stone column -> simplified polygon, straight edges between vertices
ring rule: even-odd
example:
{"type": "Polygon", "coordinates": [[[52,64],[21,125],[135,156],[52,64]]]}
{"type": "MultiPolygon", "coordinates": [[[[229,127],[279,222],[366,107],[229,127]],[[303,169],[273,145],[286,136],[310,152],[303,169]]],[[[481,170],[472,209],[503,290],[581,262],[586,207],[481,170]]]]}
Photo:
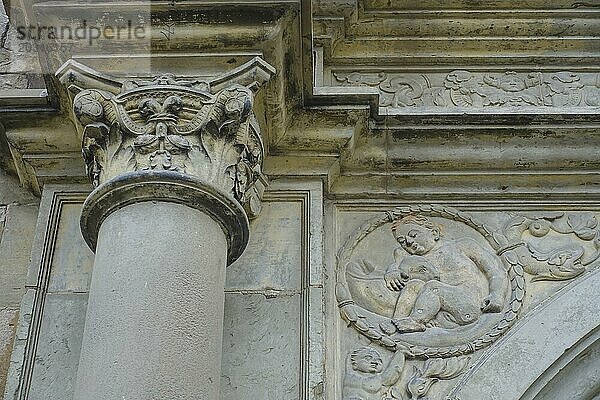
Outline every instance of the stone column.
{"type": "Polygon", "coordinates": [[[263,148],[257,122],[252,112],[254,90],[258,85],[225,84],[219,79],[220,91],[212,91],[210,82],[180,81],[169,75],[159,77],[150,82],[127,81],[116,91],[70,87],[77,93],[73,100],[75,115],[82,129],[83,153],[89,177],[96,187],[84,204],[81,220],[82,233],[89,246],[96,253],[74,399],[79,400],[219,399],[225,275],[225,267],[241,255],[248,241],[248,219],[259,211],[264,182],[261,171],[263,148]]]}

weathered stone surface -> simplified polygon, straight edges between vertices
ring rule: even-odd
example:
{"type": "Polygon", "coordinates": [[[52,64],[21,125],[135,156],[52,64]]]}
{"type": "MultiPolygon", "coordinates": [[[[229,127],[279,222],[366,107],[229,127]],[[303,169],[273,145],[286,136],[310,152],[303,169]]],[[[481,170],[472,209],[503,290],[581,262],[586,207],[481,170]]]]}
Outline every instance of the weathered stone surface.
{"type": "MultiPolygon", "coordinates": [[[[534,400],[547,400],[562,399],[589,398],[594,399],[598,398],[600,376],[600,341],[596,341],[574,356],[570,353],[566,363],[561,362],[561,365],[567,365],[549,380],[540,392],[535,395],[534,400]]],[[[567,354],[572,352],[567,351],[567,354]]]]}
{"type": "Polygon", "coordinates": [[[251,226],[251,239],[243,256],[229,267],[227,273],[227,290],[247,290],[274,291],[297,290],[301,287],[302,248],[291,244],[300,243],[302,232],[300,202],[267,202],[260,213],[265,213],[264,217],[257,219],[251,226]]]}
{"type": "Polygon", "coordinates": [[[5,206],[0,206],[0,242],[1,242],[3,230],[4,230],[4,226],[6,217],[6,211],[7,207],[5,206]]]}
{"type": "Polygon", "coordinates": [[[18,316],[18,310],[13,308],[2,308],[0,311],[0,393],[4,393],[6,381],[13,345],[18,316]]]}
{"type": "MultiPolygon", "coordinates": [[[[310,355],[306,365],[310,365],[310,390],[323,391],[322,358],[322,322],[320,317],[322,306],[322,291],[318,288],[310,288],[311,298],[304,303],[300,294],[302,284],[301,277],[307,278],[311,276],[315,284],[319,284],[320,258],[321,210],[320,183],[304,183],[303,187],[311,188],[311,198],[307,197],[308,192],[297,191],[285,192],[296,187],[290,183],[274,182],[272,186],[275,192],[268,195],[263,213],[251,226],[251,248],[255,255],[241,260],[227,269],[227,275],[244,273],[244,262],[258,276],[268,277],[259,267],[268,268],[279,283],[279,290],[269,290],[264,284],[264,278],[254,280],[251,273],[247,279],[257,284],[244,288],[229,286],[227,296],[231,297],[232,305],[228,299],[225,313],[238,313],[245,303],[245,299],[253,299],[246,309],[253,315],[264,318],[264,324],[244,325],[242,331],[236,330],[234,348],[240,349],[247,347],[240,332],[260,338],[261,343],[279,343],[286,349],[300,350],[299,341],[310,342],[310,355]],[[265,330],[269,315],[282,314],[292,321],[288,331],[265,330]],[[280,232],[282,236],[277,245],[264,249],[259,239],[264,236],[269,227],[276,227],[273,233],[280,232]],[[306,327],[311,333],[299,331],[301,313],[299,307],[303,308],[305,317],[309,310],[316,313],[306,327]],[[313,264],[307,265],[308,260],[300,256],[303,249],[298,245],[309,232],[314,239],[303,243],[309,248],[313,264]],[[309,206],[316,216],[309,218],[301,211],[309,206]],[[254,257],[258,257],[261,262],[254,262],[254,257]]],[[[90,251],[78,235],[77,231],[79,203],[73,202],[84,197],[85,186],[71,189],[75,193],[69,194],[68,186],[48,186],[42,206],[44,218],[51,218],[54,209],[60,205],[60,213],[54,222],[41,221],[45,231],[38,239],[35,252],[52,254],[52,262],[45,266],[50,272],[48,292],[62,299],[75,292],[87,291],[86,281],[91,265],[83,268],[90,251]],[[52,247],[44,248],[45,233],[56,236],[52,247]],[[62,200],[58,203],[51,201],[57,197],[62,200]]],[[[242,380],[249,376],[251,357],[239,364],[228,367],[230,362],[241,362],[236,350],[230,359],[224,360],[222,364],[232,378],[238,382],[235,392],[226,393],[241,398],[261,390],[260,382],[242,380]]],[[[54,365],[61,365],[65,356],[78,358],[79,349],[71,348],[72,353],[47,351],[48,344],[43,342],[38,352],[44,353],[44,366],[39,366],[39,359],[34,357],[33,370],[42,369],[44,377],[57,376],[67,379],[66,375],[52,369],[54,365]],[[51,360],[56,353],[57,361],[51,360]]],[[[71,323],[57,322],[53,336],[77,338],[81,340],[85,311],[65,308],[64,319],[79,312],[79,322],[75,321],[75,314],[71,323]]],[[[265,354],[263,373],[279,370],[282,360],[288,362],[285,356],[271,359],[265,354]]],[[[53,389],[52,395],[57,399],[71,397],[71,381],[61,389],[57,384],[53,389]]],[[[25,339],[13,353],[13,365],[22,365],[25,339]]],[[[19,368],[12,368],[9,392],[14,393],[18,388],[19,368]]],[[[288,377],[296,392],[302,387],[298,371],[288,377]]],[[[43,381],[35,377],[36,393],[42,393],[43,381]]],[[[43,330],[47,329],[46,312],[44,312],[43,330]]],[[[32,275],[38,276],[38,266],[34,266],[32,275]]],[[[22,308],[31,310],[32,304],[26,303],[22,308]]],[[[38,280],[32,278],[31,285],[37,285],[38,280]]],[[[27,324],[23,339],[27,338],[27,324]]]]}
{"type": "Polygon", "coordinates": [[[88,175],[94,187],[132,171],[172,171],[186,174],[238,201],[251,219],[260,212],[260,201],[265,184],[262,168],[264,149],[260,126],[253,110],[254,96],[259,87],[268,81],[275,72],[273,67],[257,57],[237,69],[206,80],[198,78],[191,80],[177,78],[172,74],[165,74],[150,80],[126,80],[120,83],[116,78],[108,80],[98,72],[92,75],[89,68],[71,61],[64,64],[57,73],[60,80],[74,93],[73,110],[81,129],[83,138],[82,149],[88,175]]]}
{"type": "Polygon", "coordinates": [[[399,207],[374,215],[369,207],[350,205],[339,214],[340,244],[335,265],[336,286],[335,291],[341,319],[352,331],[329,329],[343,358],[337,368],[344,366],[345,374],[340,377],[343,396],[361,396],[370,399],[380,395],[399,400],[407,394],[419,399],[428,393],[434,398],[444,398],[467,370],[469,363],[484,353],[480,362],[491,367],[471,369],[455,393],[462,399],[474,398],[489,390],[488,398],[519,399],[528,387],[570,343],[577,342],[599,322],[593,302],[579,308],[573,307],[577,297],[590,292],[593,284],[586,282],[598,275],[600,252],[596,243],[600,235],[598,210],[571,211],[568,204],[561,205],[565,211],[554,209],[505,212],[501,207],[494,211],[472,213],[440,205],[414,204],[399,207]],[[516,379],[512,369],[502,366],[533,360],[538,370],[521,364],[515,369],[531,371],[519,384],[504,385],[516,379]],[[569,335],[561,334],[554,327],[569,326],[569,335]],[[545,348],[551,348],[544,357],[535,357],[545,348]],[[516,354],[530,354],[524,357],[511,361],[516,354]],[[375,361],[366,367],[368,358],[375,361]],[[553,311],[543,310],[554,305],[553,311]],[[533,323],[530,330],[523,329],[533,323]]]}
{"type": "Polygon", "coordinates": [[[133,399],[159,398],[186,399],[195,396],[208,399],[217,398],[219,380],[218,367],[221,363],[221,346],[225,272],[227,249],[225,234],[220,226],[209,216],[193,208],[174,203],[146,201],[129,205],[109,215],[100,229],[88,304],[85,330],[75,392],[75,398],[82,399],[128,398],[133,399]]]}
{"type": "MultiPolygon", "coordinates": [[[[188,159],[204,154],[214,162],[214,136],[229,131],[202,123],[198,108],[212,109],[212,98],[197,102],[200,91],[216,96],[223,88],[215,77],[258,56],[278,69],[272,80],[254,98],[254,115],[264,134],[265,171],[271,181],[290,180],[264,202],[263,216],[253,222],[248,252],[227,270],[223,372],[221,380],[222,398],[261,400],[413,400],[417,399],[588,400],[597,395],[598,298],[600,160],[599,109],[600,11],[594,1],[532,0],[362,0],[162,2],[111,2],[110,10],[97,2],[34,1],[30,21],[76,24],[86,17],[102,26],[131,18],[147,25],[150,39],[128,52],[130,41],[98,40],[98,47],[77,43],[71,66],[81,62],[97,72],[75,67],[61,77],[75,92],[81,130],[76,132],[65,113],[3,114],[7,141],[0,140],[0,153],[12,156],[0,165],[18,173],[22,183],[37,193],[50,182],[75,182],[86,174],[78,155],[84,137],[87,166],[93,180],[119,163],[126,170],[189,168],[188,159]],[[177,133],[188,122],[212,140],[205,143],[196,136],[177,133]],[[180,100],[170,97],[173,88],[141,96],[146,89],[164,89],[175,82],[180,100]],[[89,86],[91,76],[102,84],[103,88],[89,86]],[[398,222],[411,213],[415,223],[398,222]],[[176,73],[182,80],[170,80],[168,73],[176,73]]],[[[54,252],[49,279],[51,291],[84,291],[91,266],[76,231],[77,206],[64,204],[62,216],[52,224],[58,240],[43,251],[54,252]]],[[[24,303],[12,364],[22,365],[32,307],[31,293],[24,303]]],[[[26,70],[25,59],[4,52],[0,57],[0,73],[7,72],[5,87],[26,84],[13,65],[26,70]]],[[[57,69],[70,55],[50,53],[42,46],[40,59],[57,69]]],[[[71,109],[73,96],[60,88],[55,99],[61,110],[71,109]]],[[[14,367],[7,385],[10,400],[18,394],[19,370],[14,367]]],[[[246,183],[242,165],[218,176],[246,183]]],[[[52,363],[53,342],[38,349],[46,366],[52,363]]],[[[26,103],[13,93],[0,98],[0,107],[26,103]]],[[[138,313],[163,311],[160,298],[138,313]]],[[[235,151],[245,151],[246,137],[236,137],[235,151]]],[[[72,397],[54,384],[55,399],[72,397]]],[[[180,257],[177,242],[165,264],[180,257]]],[[[45,226],[40,223],[39,248],[44,248],[45,226]]],[[[46,304],[40,290],[36,311],[46,304]]],[[[120,230],[104,234],[113,243],[120,230]]],[[[57,336],[69,336],[57,325],[57,336]]]]}
{"type": "Polygon", "coordinates": [[[304,311],[308,316],[309,331],[308,334],[308,386],[307,388],[310,394],[308,398],[318,400],[323,399],[325,388],[325,359],[324,352],[327,346],[325,338],[325,327],[324,323],[327,319],[325,316],[325,311],[323,306],[324,296],[324,290],[320,287],[313,287],[309,289],[309,295],[308,304],[304,304],[304,311]]]}
{"type": "MultiPolygon", "coordinates": [[[[575,358],[582,349],[577,350],[579,343],[587,341],[589,345],[598,341],[598,331],[600,308],[598,297],[590,294],[596,293],[600,278],[600,273],[597,269],[586,275],[578,282],[574,282],[544,304],[532,311],[528,318],[524,319],[507,338],[481,358],[452,392],[461,399],[468,400],[480,398],[483,389],[490,400],[519,399],[527,393],[528,389],[534,389],[539,379],[543,385],[527,394],[543,396],[545,382],[550,384],[545,393],[552,392],[551,378],[562,368],[575,358]],[[553,362],[558,362],[558,367],[553,366],[553,362]],[[565,355],[566,363],[561,359],[565,355]]],[[[582,370],[580,374],[591,381],[581,384],[575,398],[587,398],[582,395],[589,392],[588,385],[598,387],[597,376],[593,371],[582,370]]],[[[555,399],[568,399],[559,395],[554,391],[555,399]]],[[[556,390],[557,381],[553,383],[556,390]]],[[[565,389],[569,386],[564,382],[565,389]]]]}
{"type": "Polygon", "coordinates": [[[4,233],[0,245],[0,305],[7,306],[18,307],[25,290],[25,283],[31,250],[31,246],[37,218],[38,209],[37,205],[8,205],[6,212],[6,217],[4,233]]]}
{"type": "Polygon", "coordinates": [[[8,175],[6,171],[0,169],[0,205],[4,205],[13,203],[22,204],[29,204],[36,203],[39,201],[28,191],[21,186],[17,178],[8,175]]]}
{"type": "Polygon", "coordinates": [[[32,377],[29,385],[30,389],[28,398],[32,400],[53,400],[72,399],[73,391],[81,347],[81,336],[85,320],[85,312],[87,304],[87,293],[51,293],[46,295],[44,311],[40,329],[41,333],[37,341],[36,362],[32,377]]]}
{"type": "Polygon", "coordinates": [[[88,292],[93,267],[94,255],[89,249],[83,240],[79,223],[81,211],[81,205],[72,203],[68,203],[63,205],[61,210],[60,221],[56,235],[55,250],[52,257],[50,275],[47,291],[52,292],[62,292],[66,291],[75,292],[88,292]]]}
{"type": "Polygon", "coordinates": [[[301,353],[300,342],[300,294],[274,296],[270,298],[260,294],[227,293],[224,329],[222,378],[221,376],[222,399],[298,399],[300,391],[299,385],[301,353]]]}
{"type": "Polygon", "coordinates": [[[12,2],[4,2],[0,4],[0,81],[0,85],[3,89],[12,88],[23,89],[29,87],[29,80],[32,74],[41,74],[41,69],[40,63],[36,56],[34,41],[19,37],[17,30],[17,26],[23,26],[25,22],[22,9],[12,2]],[[4,85],[5,82],[10,82],[9,86],[4,85]]]}
{"type": "Polygon", "coordinates": [[[22,301],[14,339],[13,350],[10,359],[10,363],[8,373],[6,380],[6,387],[4,393],[4,399],[9,400],[15,400],[19,398],[19,392],[22,387],[26,357],[26,351],[28,344],[32,345],[32,341],[29,335],[30,330],[36,291],[33,289],[27,289],[22,301]]]}

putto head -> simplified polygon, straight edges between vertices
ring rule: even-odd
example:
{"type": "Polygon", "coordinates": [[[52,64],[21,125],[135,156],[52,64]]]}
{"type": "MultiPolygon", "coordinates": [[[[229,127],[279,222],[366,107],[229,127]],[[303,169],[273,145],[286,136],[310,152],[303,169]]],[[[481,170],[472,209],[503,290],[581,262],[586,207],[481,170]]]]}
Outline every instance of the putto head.
{"type": "Polygon", "coordinates": [[[433,248],[440,237],[440,230],[428,217],[420,215],[409,215],[394,222],[391,227],[392,232],[398,242],[409,254],[418,255],[422,255],[426,254],[433,248]]]}
{"type": "Polygon", "coordinates": [[[350,355],[350,360],[353,370],[366,373],[380,373],[383,369],[383,361],[381,356],[379,352],[373,348],[367,347],[363,347],[353,351],[350,355]]]}

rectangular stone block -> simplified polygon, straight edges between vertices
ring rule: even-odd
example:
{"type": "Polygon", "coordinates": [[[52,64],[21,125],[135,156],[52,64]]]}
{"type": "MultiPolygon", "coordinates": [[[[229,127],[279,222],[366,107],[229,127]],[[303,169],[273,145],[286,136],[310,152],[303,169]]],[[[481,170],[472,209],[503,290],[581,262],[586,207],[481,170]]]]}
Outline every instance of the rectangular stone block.
{"type": "Polygon", "coordinates": [[[272,201],[265,202],[260,215],[251,225],[250,240],[244,254],[235,263],[228,267],[226,289],[231,290],[288,290],[299,289],[301,284],[302,248],[301,203],[297,201],[272,201]]]}
{"type": "Polygon", "coordinates": [[[17,320],[18,318],[18,309],[11,309],[5,308],[0,310],[0,394],[4,392],[8,370],[10,363],[10,357],[13,346],[14,339],[17,320]]]}
{"type": "Polygon", "coordinates": [[[73,385],[75,380],[79,358],[87,304],[87,294],[47,294],[37,346],[33,375],[31,379],[28,400],[58,400],[73,399],[73,385]]]}
{"type": "Polygon", "coordinates": [[[73,203],[64,203],[62,207],[55,242],[54,251],[51,264],[50,277],[48,288],[49,292],[71,291],[76,292],[87,292],[89,287],[94,260],[94,255],[84,241],[80,229],[79,220],[80,222],[81,205],[73,203]]]}
{"type": "Polygon", "coordinates": [[[33,289],[28,288],[23,296],[14,338],[4,393],[4,400],[15,400],[19,398],[19,391],[21,384],[21,378],[24,374],[25,362],[25,356],[30,329],[36,291],[33,289]]]}
{"type": "Polygon", "coordinates": [[[294,400],[300,398],[300,362],[301,358],[300,317],[300,295],[284,296],[269,298],[259,294],[240,294],[228,293],[226,297],[224,327],[221,398],[229,400],[255,399],[276,400],[294,400]]]}
{"type": "Polygon", "coordinates": [[[325,360],[323,351],[325,347],[324,334],[324,319],[323,292],[323,288],[310,287],[308,290],[308,310],[304,310],[309,313],[308,324],[308,347],[307,351],[308,357],[308,392],[311,394],[306,398],[311,399],[322,399],[324,388],[324,382],[325,378],[324,373],[325,360]]]}
{"type": "Polygon", "coordinates": [[[34,234],[38,210],[38,206],[32,205],[23,206],[21,205],[9,205],[7,208],[4,231],[0,243],[0,306],[5,306],[18,307],[24,292],[28,265],[30,258],[32,241],[34,234]]]}

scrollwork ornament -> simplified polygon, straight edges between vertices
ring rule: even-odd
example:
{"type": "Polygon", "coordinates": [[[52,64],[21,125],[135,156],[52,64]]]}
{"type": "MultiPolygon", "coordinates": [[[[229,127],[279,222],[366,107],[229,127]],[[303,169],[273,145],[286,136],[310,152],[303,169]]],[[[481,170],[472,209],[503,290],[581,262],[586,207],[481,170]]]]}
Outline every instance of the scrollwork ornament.
{"type": "Polygon", "coordinates": [[[600,257],[600,232],[597,219],[593,214],[579,213],[547,212],[543,213],[517,215],[509,219],[502,228],[502,235],[498,236],[503,246],[502,252],[509,263],[520,266],[524,271],[532,276],[532,281],[557,281],[571,279],[583,273],[588,267],[597,262],[600,257]],[[542,239],[552,235],[562,237],[565,244],[548,248],[542,248],[531,240],[523,240],[526,233],[535,238],[542,239]],[[585,245],[586,241],[593,249],[592,253],[586,256],[585,245]]]}
{"type": "Polygon", "coordinates": [[[454,70],[444,74],[431,73],[423,74],[376,71],[332,71],[333,82],[337,85],[348,86],[365,86],[377,88],[379,92],[379,106],[384,108],[453,107],[464,109],[491,108],[506,108],[517,109],[523,107],[531,108],[564,107],[596,107],[600,105],[599,95],[600,79],[598,73],[575,73],[568,71],[545,72],[539,71],[518,72],[509,70],[501,72],[481,72],[462,70],[454,70]]]}
{"type": "Polygon", "coordinates": [[[254,94],[250,87],[234,83],[215,93],[211,92],[209,83],[202,81],[180,81],[171,74],[158,77],[151,81],[127,81],[122,84],[120,92],[116,94],[97,89],[78,90],[73,103],[74,114],[83,127],[82,149],[88,175],[95,186],[126,172],[149,170],[165,170],[191,175],[221,190],[245,207],[250,218],[260,211],[260,198],[267,182],[262,172],[264,149],[258,124],[252,110],[254,94]]]}

